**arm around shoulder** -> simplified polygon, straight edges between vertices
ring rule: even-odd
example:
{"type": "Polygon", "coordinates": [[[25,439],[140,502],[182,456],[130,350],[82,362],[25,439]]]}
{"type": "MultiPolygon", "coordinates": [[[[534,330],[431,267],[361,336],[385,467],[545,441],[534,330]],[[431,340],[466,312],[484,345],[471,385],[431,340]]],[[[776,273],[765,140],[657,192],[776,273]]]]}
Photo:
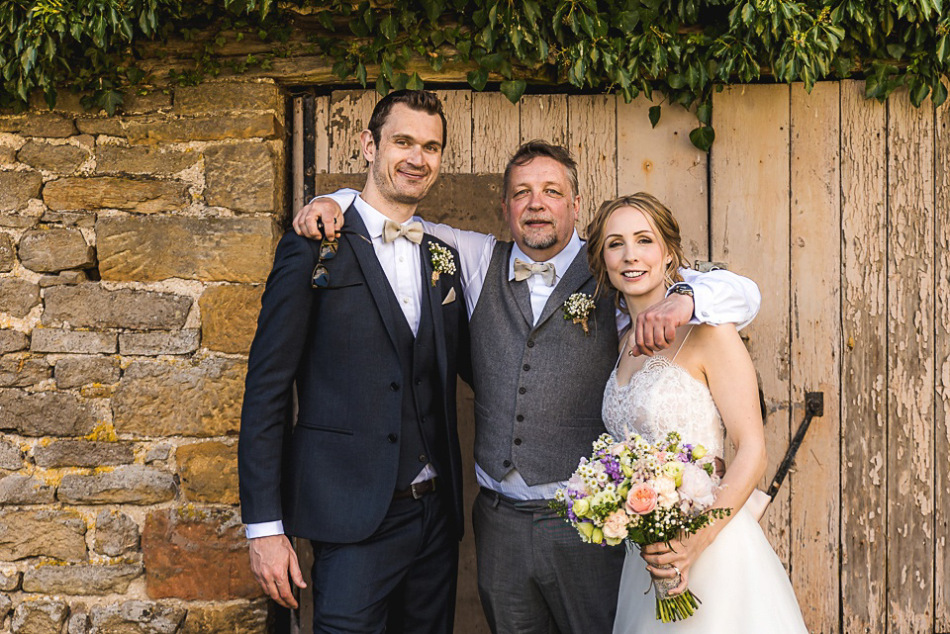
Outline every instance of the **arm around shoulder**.
{"type": "Polygon", "coordinates": [[[750,323],[758,313],[761,303],[761,296],[757,284],[750,279],[725,270],[718,270],[702,273],[689,269],[680,269],[685,281],[692,287],[694,292],[694,323],[718,324],[733,323],[741,329],[750,323]]]}

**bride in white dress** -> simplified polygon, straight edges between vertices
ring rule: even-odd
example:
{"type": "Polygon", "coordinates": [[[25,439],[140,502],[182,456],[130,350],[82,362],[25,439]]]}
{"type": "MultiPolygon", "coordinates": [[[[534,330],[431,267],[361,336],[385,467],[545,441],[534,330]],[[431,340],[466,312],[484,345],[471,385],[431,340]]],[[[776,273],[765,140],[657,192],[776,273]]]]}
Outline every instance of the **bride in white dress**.
{"type": "MultiPolygon", "coordinates": [[[[620,440],[635,432],[652,442],[663,439],[669,431],[678,431],[686,443],[701,444],[713,455],[722,458],[726,431],[736,450],[713,506],[733,509],[731,514],[686,539],[646,546],[641,553],[628,545],[619,594],[614,634],[673,634],[696,633],[763,634],[807,632],[791,585],[782,565],[752,514],[743,507],[766,468],[766,454],[755,370],[734,325],[686,325],[677,329],[673,348],[651,357],[633,355],[633,337],[623,338],[618,363],[605,388],[603,414],[607,430],[620,440]],[[656,620],[651,577],[681,580],[670,594],[677,595],[688,587],[703,603],[692,617],[670,624],[656,620]]],[[[636,324],[636,314],[664,298],[668,287],[678,280],[677,270],[684,262],[678,226],[668,209],[650,195],[641,193],[605,202],[588,227],[588,257],[599,282],[617,289],[636,324]]]]}

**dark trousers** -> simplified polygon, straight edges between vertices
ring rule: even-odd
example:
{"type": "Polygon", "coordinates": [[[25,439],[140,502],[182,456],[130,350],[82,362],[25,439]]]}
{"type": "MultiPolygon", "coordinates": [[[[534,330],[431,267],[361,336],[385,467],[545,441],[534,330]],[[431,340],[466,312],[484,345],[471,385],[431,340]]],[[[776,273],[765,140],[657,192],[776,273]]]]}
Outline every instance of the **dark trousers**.
{"type": "Polygon", "coordinates": [[[313,553],[314,633],[418,633],[449,634],[453,631],[458,561],[458,541],[438,494],[428,494],[417,500],[410,498],[393,501],[382,524],[370,538],[356,544],[333,544],[312,541],[313,553]]]}
{"type": "Polygon", "coordinates": [[[608,634],[612,630],[624,557],[624,547],[602,547],[582,542],[576,530],[547,506],[547,500],[519,502],[483,489],[474,502],[473,520],[478,570],[478,584],[481,601],[492,632],[496,634],[587,634],[591,633],[608,634]]]}

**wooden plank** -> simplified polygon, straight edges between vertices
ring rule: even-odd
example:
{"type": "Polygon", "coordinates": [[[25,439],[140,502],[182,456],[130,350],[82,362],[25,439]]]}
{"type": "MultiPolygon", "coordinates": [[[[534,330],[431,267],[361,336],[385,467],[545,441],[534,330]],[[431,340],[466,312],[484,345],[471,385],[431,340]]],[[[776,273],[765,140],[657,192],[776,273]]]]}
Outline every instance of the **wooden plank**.
{"type": "Polygon", "coordinates": [[[888,444],[887,621],[890,631],[911,632],[933,632],[934,493],[933,488],[934,285],[933,108],[913,108],[905,90],[892,95],[888,102],[888,204],[889,210],[888,261],[888,444]]]}
{"type": "Polygon", "coordinates": [[[519,145],[520,133],[520,114],[519,107],[511,103],[503,94],[494,92],[484,92],[472,94],[472,172],[477,174],[494,173],[502,173],[510,157],[519,145]]]}
{"type": "Polygon", "coordinates": [[[648,119],[648,110],[654,104],[642,95],[630,103],[617,102],[617,151],[618,195],[645,191],[654,195],[672,210],[680,225],[683,248],[690,261],[709,259],[708,192],[707,154],[697,149],[689,140],[689,132],[699,124],[694,114],[678,105],[663,105],[661,118],[655,129],[648,119]]]}
{"type": "Polygon", "coordinates": [[[568,146],[577,164],[581,204],[577,227],[583,237],[589,220],[603,201],[617,197],[616,95],[574,95],[568,97],[568,146]]]}
{"type": "MultiPolygon", "coordinates": [[[[758,317],[745,331],[753,360],[756,365],[766,406],[766,445],[770,461],[763,487],[773,475],[787,448],[789,439],[789,238],[789,87],[781,85],[755,85],[729,88],[714,95],[713,115],[717,138],[711,152],[711,209],[712,259],[729,262],[735,272],[753,277],[765,295],[758,317]]],[[[773,547],[787,567],[789,562],[789,490],[783,486],[763,519],[765,530],[773,547]]]]}
{"type": "Polygon", "coordinates": [[[330,158],[330,101],[331,99],[329,95],[316,96],[314,101],[315,115],[315,162],[314,169],[315,173],[328,173],[330,168],[329,164],[330,158]]]}
{"type": "Polygon", "coordinates": [[[552,94],[548,95],[524,95],[520,102],[520,135],[521,143],[537,139],[545,140],[553,144],[565,146],[567,142],[567,96],[563,94],[552,94]]]}
{"type": "Polygon", "coordinates": [[[946,467],[950,462],[950,105],[945,104],[936,111],[935,172],[936,260],[935,265],[936,303],[935,356],[937,365],[935,399],[935,508],[936,512],[935,523],[935,632],[950,632],[950,512],[950,475],[946,467]]]}
{"type": "Polygon", "coordinates": [[[292,105],[293,124],[292,153],[292,214],[296,213],[303,205],[304,185],[304,154],[303,147],[304,143],[303,132],[303,96],[294,96],[292,105]]]}
{"type": "Polygon", "coordinates": [[[805,392],[821,392],[824,396],[824,416],[813,419],[795,462],[795,468],[788,481],[790,492],[791,540],[790,545],[791,579],[809,632],[834,632],[839,627],[839,563],[840,471],[839,366],[841,350],[840,311],[841,260],[840,231],[839,83],[827,82],[816,84],[809,95],[800,83],[791,87],[790,113],[791,129],[790,159],[791,215],[791,382],[793,431],[804,418],[805,392]]]}
{"type": "Polygon", "coordinates": [[[441,168],[441,173],[471,173],[472,159],[472,92],[468,90],[458,90],[446,91],[435,91],[442,102],[447,125],[446,135],[447,139],[442,159],[441,168]]]}
{"type": "Polygon", "coordinates": [[[347,90],[336,91],[331,95],[329,118],[330,124],[329,169],[330,173],[361,173],[366,171],[366,164],[361,151],[359,141],[360,132],[367,128],[372,112],[378,99],[378,94],[371,90],[347,90]]]}
{"type": "Polygon", "coordinates": [[[841,488],[841,589],[843,633],[878,632],[886,618],[886,523],[888,466],[886,456],[887,359],[886,272],[887,244],[887,188],[886,107],[877,101],[864,99],[864,81],[841,82],[842,301],[841,488]]]}

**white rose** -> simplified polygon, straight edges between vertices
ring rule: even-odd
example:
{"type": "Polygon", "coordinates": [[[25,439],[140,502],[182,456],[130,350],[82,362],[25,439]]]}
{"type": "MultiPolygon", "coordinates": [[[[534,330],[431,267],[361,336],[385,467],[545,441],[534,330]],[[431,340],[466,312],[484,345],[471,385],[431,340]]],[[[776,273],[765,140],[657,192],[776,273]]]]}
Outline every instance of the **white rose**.
{"type": "Polygon", "coordinates": [[[714,502],[717,487],[710,476],[702,469],[693,464],[686,464],[682,477],[682,483],[679,489],[680,495],[692,501],[694,507],[698,510],[703,510],[711,506],[714,502]]]}
{"type": "Polygon", "coordinates": [[[672,508],[679,500],[679,496],[676,489],[676,485],[674,480],[667,476],[660,476],[654,480],[654,487],[657,492],[657,505],[663,508],[672,508]]]}

